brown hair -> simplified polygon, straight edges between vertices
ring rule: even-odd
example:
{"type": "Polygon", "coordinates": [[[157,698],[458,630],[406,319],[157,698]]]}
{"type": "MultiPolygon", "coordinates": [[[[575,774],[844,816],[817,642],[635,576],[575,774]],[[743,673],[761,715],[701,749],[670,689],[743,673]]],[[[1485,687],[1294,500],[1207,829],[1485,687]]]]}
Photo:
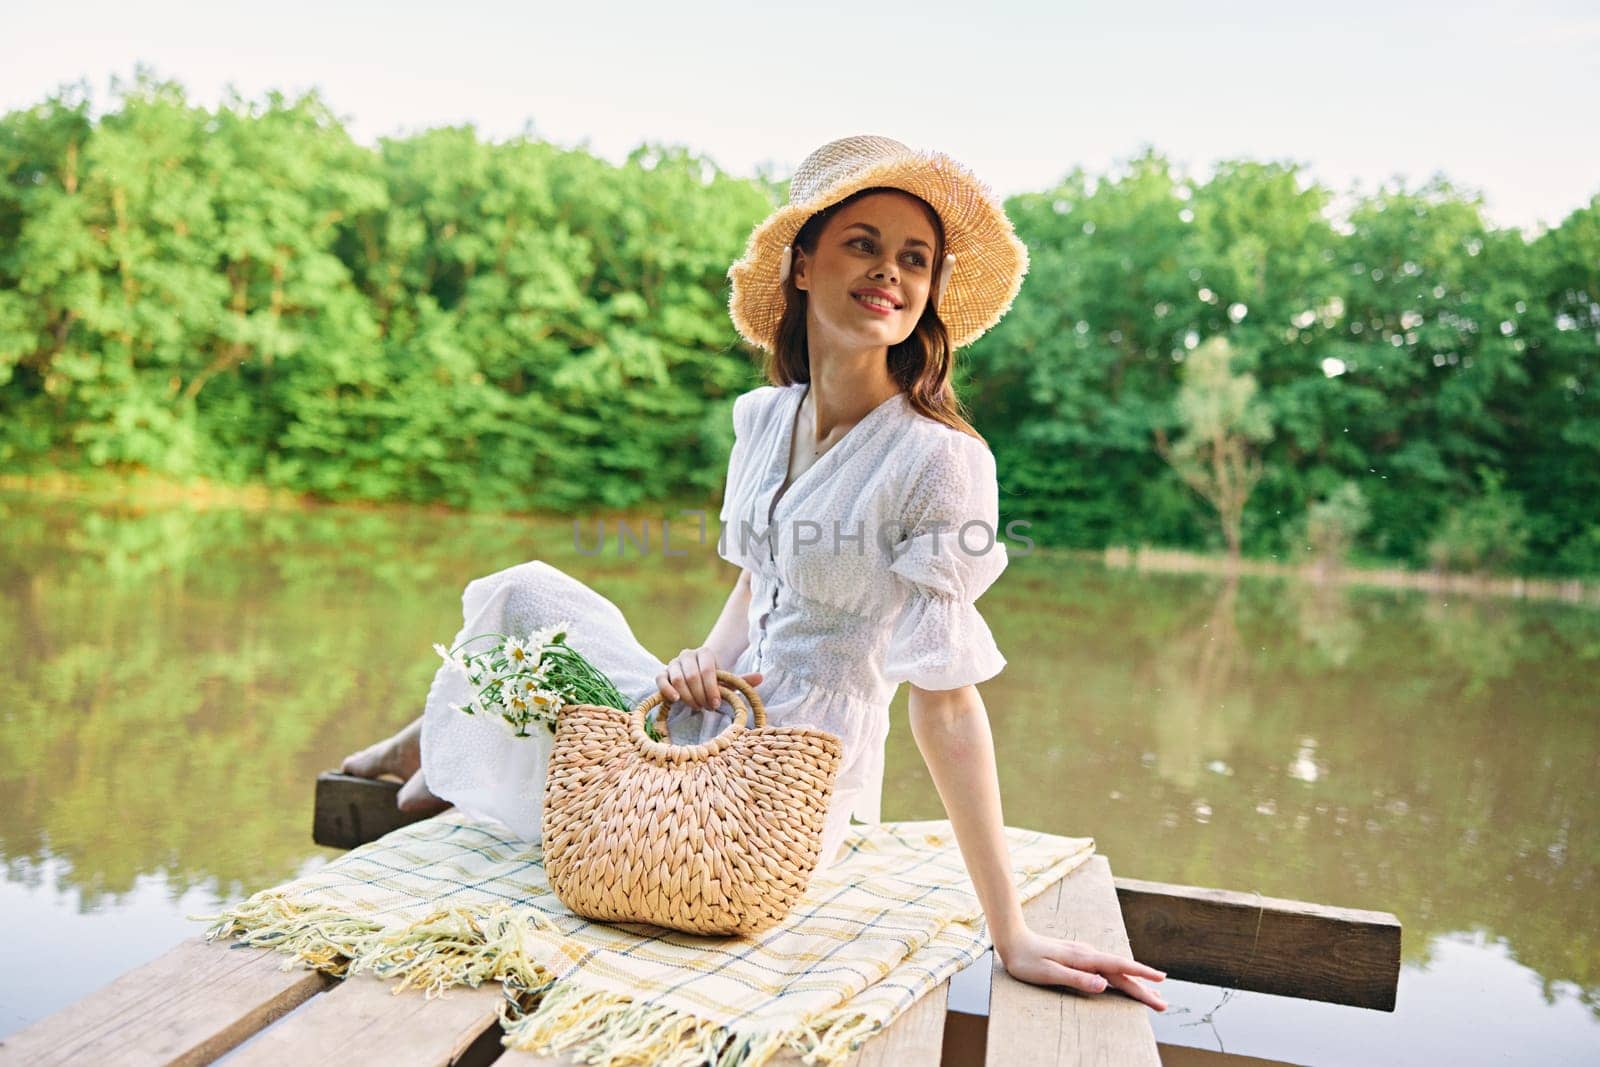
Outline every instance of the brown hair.
{"type": "MultiPolygon", "coordinates": [[[[950,382],[952,355],[948,330],[939,317],[931,296],[910,336],[887,349],[888,373],[907,395],[910,406],[920,414],[984,441],[983,437],[968,422],[950,382]]],[[[807,305],[804,292],[796,288],[792,272],[783,284],[784,310],[775,332],[775,352],[766,357],[767,380],[779,386],[811,381],[806,324],[807,305]]],[[[894,192],[913,197],[922,206],[936,232],[935,248],[931,263],[941,270],[946,247],[944,229],[938,213],[925,201],[904,190],[872,186],[852,194],[810,216],[792,243],[808,255],[814,254],[827,220],[851,202],[875,192],[894,192]]]]}

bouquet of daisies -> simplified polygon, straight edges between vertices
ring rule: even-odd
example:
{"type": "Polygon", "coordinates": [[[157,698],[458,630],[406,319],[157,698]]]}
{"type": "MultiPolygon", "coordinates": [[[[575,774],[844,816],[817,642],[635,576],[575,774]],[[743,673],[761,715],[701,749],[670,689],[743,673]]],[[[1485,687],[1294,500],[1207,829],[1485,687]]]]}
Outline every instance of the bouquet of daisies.
{"type": "MultiPolygon", "coordinates": [[[[568,705],[589,704],[632,710],[626,700],[609,679],[567,643],[568,621],[520,637],[496,633],[476,635],[449,649],[440,643],[432,646],[444,661],[464,674],[475,693],[467,703],[451,703],[450,708],[468,715],[486,715],[502,721],[516,738],[530,737],[530,727],[554,734],[559,713],[568,705]],[[468,645],[489,639],[495,643],[477,652],[464,651],[468,645]]],[[[653,739],[662,740],[652,721],[647,721],[646,730],[653,739]]]]}

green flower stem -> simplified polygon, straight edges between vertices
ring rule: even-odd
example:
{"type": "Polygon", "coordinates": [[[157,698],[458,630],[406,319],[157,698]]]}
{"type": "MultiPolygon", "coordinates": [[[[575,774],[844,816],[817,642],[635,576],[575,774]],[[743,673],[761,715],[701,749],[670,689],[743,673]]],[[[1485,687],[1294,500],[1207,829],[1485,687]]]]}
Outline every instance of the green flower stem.
{"type": "MultiPolygon", "coordinates": [[[[559,694],[566,703],[611,707],[625,712],[632,711],[628,701],[609,679],[575,649],[565,643],[566,634],[562,631],[538,650],[544,687],[559,694]]],[[[510,664],[510,657],[499,655],[513,635],[498,633],[488,633],[472,636],[448,651],[451,657],[470,643],[494,637],[501,643],[481,653],[465,657],[469,666],[480,665],[492,670],[502,670],[510,664]]],[[[646,718],[645,731],[655,741],[664,741],[653,715],[646,718]]],[[[502,692],[500,682],[496,681],[483,688],[480,695],[488,695],[497,700],[502,692]]],[[[527,737],[527,721],[513,722],[516,737],[527,737]]],[[[554,723],[546,723],[547,729],[554,731],[554,723]]]]}

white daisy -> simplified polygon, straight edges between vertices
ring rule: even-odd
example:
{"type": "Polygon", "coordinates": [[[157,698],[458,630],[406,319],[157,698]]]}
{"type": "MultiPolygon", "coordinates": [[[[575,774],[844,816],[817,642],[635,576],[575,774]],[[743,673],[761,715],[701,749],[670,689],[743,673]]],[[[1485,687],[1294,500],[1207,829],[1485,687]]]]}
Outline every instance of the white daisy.
{"type": "Polygon", "coordinates": [[[570,621],[562,621],[543,629],[534,631],[529,638],[529,643],[539,648],[555,643],[555,638],[568,632],[571,627],[570,621]]]}
{"type": "Polygon", "coordinates": [[[463,653],[452,654],[450,649],[439,643],[433,643],[433,650],[438,654],[445,664],[464,671],[469,669],[468,657],[463,653]]]}
{"type": "Polygon", "coordinates": [[[503,649],[503,654],[508,666],[518,670],[530,670],[537,666],[539,661],[541,645],[511,637],[506,640],[503,649]]]}

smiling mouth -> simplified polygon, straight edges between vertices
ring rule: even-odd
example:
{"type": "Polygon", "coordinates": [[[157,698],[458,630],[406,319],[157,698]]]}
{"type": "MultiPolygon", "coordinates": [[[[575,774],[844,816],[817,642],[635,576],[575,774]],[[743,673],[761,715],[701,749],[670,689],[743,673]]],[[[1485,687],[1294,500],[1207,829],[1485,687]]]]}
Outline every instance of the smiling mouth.
{"type": "Polygon", "coordinates": [[[869,295],[859,295],[853,294],[853,299],[867,308],[884,313],[890,313],[899,308],[886,298],[869,295]]]}

